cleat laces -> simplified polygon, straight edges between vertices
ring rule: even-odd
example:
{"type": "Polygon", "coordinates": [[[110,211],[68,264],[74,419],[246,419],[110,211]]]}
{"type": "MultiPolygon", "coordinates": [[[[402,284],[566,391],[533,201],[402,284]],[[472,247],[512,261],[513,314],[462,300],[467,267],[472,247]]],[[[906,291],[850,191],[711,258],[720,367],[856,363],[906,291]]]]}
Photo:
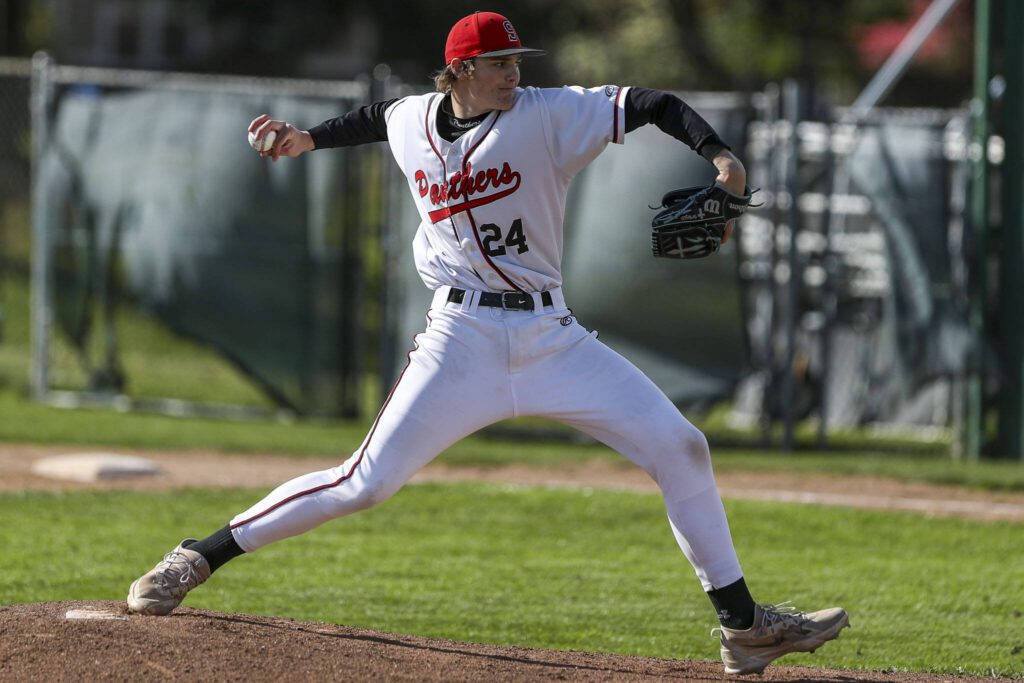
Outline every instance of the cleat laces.
{"type": "MultiPolygon", "coordinates": [[[[164,556],[161,569],[161,575],[168,579],[168,583],[172,583],[174,575],[178,574],[177,582],[188,588],[193,587],[188,584],[194,581],[198,584],[199,578],[191,561],[181,551],[173,550],[164,556]]],[[[169,584],[168,588],[172,588],[169,584]]]]}
{"type": "Polygon", "coordinates": [[[763,625],[773,629],[777,625],[785,629],[801,626],[807,619],[805,613],[797,610],[791,605],[791,601],[787,601],[776,605],[762,605],[763,619],[763,625]]]}
{"type": "MultiPolygon", "coordinates": [[[[750,628],[766,628],[773,633],[779,630],[787,630],[795,627],[799,629],[807,619],[805,613],[797,610],[791,603],[793,601],[786,601],[775,605],[760,605],[762,616],[760,625],[754,623],[750,628]]],[[[723,627],[717,626],[710,630],[710,637],[723,637],[723,627]]]]}

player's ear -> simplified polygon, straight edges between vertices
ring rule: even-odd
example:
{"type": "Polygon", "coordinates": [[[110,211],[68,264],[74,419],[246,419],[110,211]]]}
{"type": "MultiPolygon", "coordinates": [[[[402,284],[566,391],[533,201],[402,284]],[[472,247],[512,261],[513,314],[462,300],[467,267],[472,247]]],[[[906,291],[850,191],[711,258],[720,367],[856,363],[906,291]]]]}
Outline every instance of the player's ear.
{"type": "Polygon", "coordinates": [[[458,58],[454,58],[449,65],[456,78],[460,78],[464,76],[466,72],[466,64],[462,59],[458,58]]]}

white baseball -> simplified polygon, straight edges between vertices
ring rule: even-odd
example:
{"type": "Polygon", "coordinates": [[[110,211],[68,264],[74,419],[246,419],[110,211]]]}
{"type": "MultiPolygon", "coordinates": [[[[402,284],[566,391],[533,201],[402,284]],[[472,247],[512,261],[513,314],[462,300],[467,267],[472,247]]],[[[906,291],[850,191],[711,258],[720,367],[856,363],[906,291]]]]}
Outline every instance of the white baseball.
{"type": "Polygon", "coordinates": [[[269,151],[272,147],[276,138],[276,132],[271,129],[262,140],[257,140],[254,132],[248,132],[248,143],[258,152],[269,151]]]}

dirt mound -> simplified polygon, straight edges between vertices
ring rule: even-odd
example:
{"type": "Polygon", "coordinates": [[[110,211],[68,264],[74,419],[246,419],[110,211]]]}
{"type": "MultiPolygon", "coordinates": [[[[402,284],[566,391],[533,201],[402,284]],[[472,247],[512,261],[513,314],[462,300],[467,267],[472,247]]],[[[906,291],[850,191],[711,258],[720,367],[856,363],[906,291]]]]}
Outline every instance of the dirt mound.
{"type": "MultiPolygon", "coordinates": [[[[128,615],[122,602],[61,602],[0,607],[0,680],[32,681],[177,679],[306,681],[311,680],[377,681],[382,680],[450,681],[506,680],[525,681],[583,681],[720,680],[722,669],[720,662],[667,660],[592,653],[490,646],[383,633],[329,624],[223,613],[184,608],[165,618],[128,615]],[[106,619],[68,619],[70,613],[106,613],[106,619]]],[[[998,679],[840,671],[805,668],[770,667],[762,680],[811,681],[993,681],[998,679]]]]}

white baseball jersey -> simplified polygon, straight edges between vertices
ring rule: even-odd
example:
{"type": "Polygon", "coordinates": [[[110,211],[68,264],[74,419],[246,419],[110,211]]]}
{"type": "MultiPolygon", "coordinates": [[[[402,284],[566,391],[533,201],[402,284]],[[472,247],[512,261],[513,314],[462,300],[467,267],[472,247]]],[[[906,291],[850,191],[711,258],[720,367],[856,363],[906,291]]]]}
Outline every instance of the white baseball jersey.
{"type": "Polygon", "coordinates": [[[426,330],[417,336],[405,367],[361,446],[340,466],[290,480],[230,521],[232,537],[246,551],[304,532],[324,522],[378,504],[398,491],[413,474],[458,440],[492,423],[523,414],[558,419],[611,446],[647,471],[662,490],[672,531],[706,589],[731,585],[742,576],[714,479],[706,439],[643,373],[574,320],[561,289],[562,223],[569,182],[610,143],[624,141],[626,89],[610,86],[598,88],[519,89],[510,111],[492,111],[480,124],[451,143],[439,137],[436,125],[440,93],[400,99],[385,110],[388,140],[419,208],[421,222],[414,243],[417,269],[428,287],[435,290],[426,330]],[[532,292],[533,307],[517,309],[483,301],[486,291],[532,292]]]}
{"type": "Polygon", "coordinates": [[[484,122],[452,143],[441,138],[436,127],[437,111],[444,97],[437,93],[400,99],[386,113],[389,145],[406,178],[422,219],[414,243],[415,264],[425,284],[433,290],[445,285],[469,289],[497,291],[545,291],[561,286],[562,230],[566,196],[570,180],[611,142],[623,143],[625,135],[625,88],[605,86],[596,88],[566,87],[556,89],[518,88],[512,109],[492,112],[484,122]]]}

